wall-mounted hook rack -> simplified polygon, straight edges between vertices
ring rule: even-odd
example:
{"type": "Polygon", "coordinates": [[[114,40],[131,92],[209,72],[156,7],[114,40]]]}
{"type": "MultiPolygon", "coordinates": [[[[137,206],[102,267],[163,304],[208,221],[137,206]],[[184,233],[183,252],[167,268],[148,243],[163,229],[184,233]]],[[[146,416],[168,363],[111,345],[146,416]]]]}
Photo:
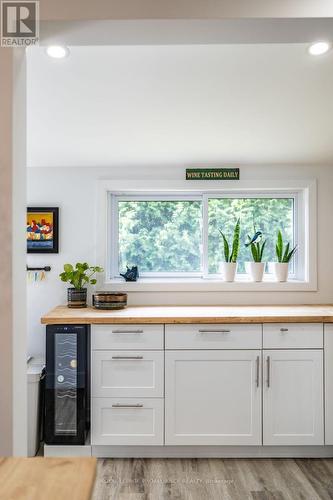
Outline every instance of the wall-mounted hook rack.
{"type": "Polygon", "coordinates": [[[51,271],[51,266],[37,267],[31,267],[27,266],[26,269],[28,271],[43,271],[47,272],[51,271]]]}

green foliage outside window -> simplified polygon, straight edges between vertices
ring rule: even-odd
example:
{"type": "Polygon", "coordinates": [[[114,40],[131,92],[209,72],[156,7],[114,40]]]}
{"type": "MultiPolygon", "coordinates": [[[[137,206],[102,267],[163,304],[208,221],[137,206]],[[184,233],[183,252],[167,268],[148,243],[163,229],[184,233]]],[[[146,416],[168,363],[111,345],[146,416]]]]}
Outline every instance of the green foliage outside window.
{"type": "Polygon", "coordinates": [[[208,253],[208,265],[210,273],[217,273],[219,264],[222,259],[223,253],[223,244],[220,237],[219,228],[227,235],[232,235],[233,229],[237,218],[241,219],[240,248],[238,258],[238,273],[245,273],[245,262],[253,260],[250,247],[245,247],[245,244],[248,240],[246,235],[253,235],[254,224],[257,230],[261,230],[266,240],[264,259],[267,262],[276,260],[275,252],[276,236],[278,230],[280,229],[289,241],[293,242],[293,199],[289,198],[218,198],[209,200],[208,204],[209,226],[208,253]]]}
{"type": "MultiPolygon", "coordinates": [[[[147,272],[179,272],[198,273],[202,272],[202,202],[198,200],[174,201],[170,200],[152,201],[120,201],[118,203],[118,212],[119,236],[118,240],[119,252],[118,257],[120,270],[124,270],[128,266],[138,265],[140,274],[147,272]]],[[[236,221],[240,218],[240,244],[238,258],[238,272],[245,273],[245,262],[252,260],[251,249],[245,247],[248,233],[252,235],[254,226],[263,232],[264,237],[267,241],[263,259],[267,261],[276,261],[276,235],[280,229],[288,242],[293,243],[293,198],[210,198],[208,202],[208,273],[218,273],[219,263],[224,260],[224,243],[220,233],[220,229],[228,240],[232,242],[236,221]]]]}
{"type": "Polygon", "coordinates": [[[201,230],[202,208],[201,201],[120,201],[118,205],[119,215],[119,269],[126,269],[126,265],[138,265],[140,274],[147,272],[201,272],[201,230]]]}

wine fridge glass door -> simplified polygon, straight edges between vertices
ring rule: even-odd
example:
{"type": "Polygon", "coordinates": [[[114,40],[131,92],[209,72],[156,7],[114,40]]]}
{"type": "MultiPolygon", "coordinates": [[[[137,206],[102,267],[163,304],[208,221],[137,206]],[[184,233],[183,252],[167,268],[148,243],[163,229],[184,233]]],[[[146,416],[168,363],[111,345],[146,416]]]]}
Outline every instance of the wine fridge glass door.
{"type": "Polygon", "coordinates": [[[76,436],[77,432],[77,381],[77,361],[78,357],[77,340],[77,335],[74,333],[58,333],[55,335],[54,354],[55,358],[54,387],[54,407],[55,411],[54,416],[54,434],[64,436],[76,436]]]}

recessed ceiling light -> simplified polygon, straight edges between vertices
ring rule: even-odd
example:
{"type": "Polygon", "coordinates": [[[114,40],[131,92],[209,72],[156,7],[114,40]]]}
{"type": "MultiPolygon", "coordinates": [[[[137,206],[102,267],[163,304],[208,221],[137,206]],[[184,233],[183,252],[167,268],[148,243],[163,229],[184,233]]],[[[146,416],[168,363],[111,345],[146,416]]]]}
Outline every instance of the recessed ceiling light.
{"type": "Polygon", "coordinates": [[[69,50],[66,46],[56,45],[51,45],[53,46],[48,46],[46,50],[48,56],[50,57],[59,59],[67,57],[69,54],[69,50]]]}
{"type": "Polygon", "coordinates": [[[310,54],[313,55],[320,55],[324,54],[330,50],[331,46],[328,42],[324,41],[319,41],[310,45],[309,49],[308,49],[310,54]]]}

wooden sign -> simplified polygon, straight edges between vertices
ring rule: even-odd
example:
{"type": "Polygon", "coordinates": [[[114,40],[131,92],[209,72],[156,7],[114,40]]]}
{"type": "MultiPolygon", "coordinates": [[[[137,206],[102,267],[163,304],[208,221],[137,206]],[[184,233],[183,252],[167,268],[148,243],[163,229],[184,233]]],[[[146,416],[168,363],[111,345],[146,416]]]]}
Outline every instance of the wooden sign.
{"type": "Polygon", "coordinates": [[[186,169],[186,180],[239,180],[240,176],[239,168],[215,168],[211,169],[207,168],[200,169],[199,167],[195,169],[186,169]]]}

